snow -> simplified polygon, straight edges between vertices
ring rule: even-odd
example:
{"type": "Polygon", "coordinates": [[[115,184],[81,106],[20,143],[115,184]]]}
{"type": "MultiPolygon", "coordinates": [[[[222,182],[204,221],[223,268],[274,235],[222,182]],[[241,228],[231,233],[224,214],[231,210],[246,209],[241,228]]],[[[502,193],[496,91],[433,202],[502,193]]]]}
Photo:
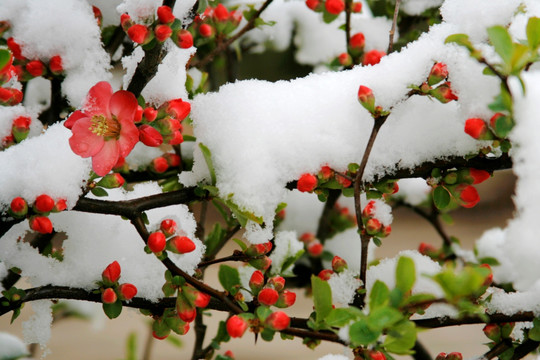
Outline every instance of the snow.
{"type": "Polygon", "coordinates": [[[342,355],[330,354],[328,354],[318,359],[319,360],[349,360],[349,357],[342,355]]]}
{"type": "Polygon", "coordinates": [[[400,10],[410,15],[418,15],[422,14],[425,10],[439,7],[443,2],[443,0],[404,0],[400,6],[400,10]]]}
{"type": "Polygon", "coordinates": [[[24,356],[29,355],[28,351],[25,344],[21,340],[15,336],[5,332],[0,332],[0,359],[11,359],[18,358],[24,356]]]}
{"type": "Polygon", "coordinates": [[[271,274],[279,274],[285,276],[291,274],[294,267],[294,265],[290,266],[283,272],[281,270],[284,263],[289,257],[293,257],[300,251],[304,249],[304,244],[298,240],[296,232],[292,231],[281,231],[276,234],[274,244],[274,248],[270,256],[269,256],[272,261],[271,270],[271,274]]]}
{"type": "Polygon", "coordinates": [[[53,301],[47,300],[32,301],[32,307],[34,314],[27,320],[22,323],[22,329],[24,341],[27,344],[38,343],[43,349],[46,345],[51,337],[51,327],[53,319],[51,307],[53,301]]]}
{"type": "Polygon", "coordinates": [[[417,206],[428,199],[428,195],[431,191],[431,187],[426,183],[425,179],[419,178],[412,178],[408,179],[400,179],[398,183],[399,189],[398,193],[395,194],[395,197],[402,200],[406,203],[413,206],[417,206]]]}
{"type": "Polygon", "coordinates": [[[333,273],[328,282],[332,291],[332,301],[333,305],[339,306],[340,305],[345,307],[353,302],[356,291],[363,283],[357,278],[359,271],[346,270],[341,273],[333,273]]]}
{"type": "MultiPolygon", "coordinates": [[[[356,228],[351,228],[335,235],[334,237],[326,241],[324,245],[326,250],[331,252],[334,255],[342,258],[348,263],[348,268],[357,274],[360,272],[360,267],[361,245],[359,236],[356,228]]],[[[375,246],[371,244],[368,249],[368,262],[374,258],[374,250],[375,246]]],[[[331,267],[330,262],[324,265],[329,268],[331,267]]]]}

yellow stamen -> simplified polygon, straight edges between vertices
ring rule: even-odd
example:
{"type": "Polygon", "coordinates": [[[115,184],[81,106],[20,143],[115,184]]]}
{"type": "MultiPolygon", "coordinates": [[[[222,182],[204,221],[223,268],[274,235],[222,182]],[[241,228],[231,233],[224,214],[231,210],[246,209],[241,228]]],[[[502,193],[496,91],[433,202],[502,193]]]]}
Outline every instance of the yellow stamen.
{"type": "Polygon", "coordinates": [[[91,120],[91,125],[89,129],[91,132],[99,136],[101,136],[107,139],[117,139],[120,133],[120,129],[121,127],[118,121],[114,117],[109,119],[102,115],[94,115],[91,120]]]}

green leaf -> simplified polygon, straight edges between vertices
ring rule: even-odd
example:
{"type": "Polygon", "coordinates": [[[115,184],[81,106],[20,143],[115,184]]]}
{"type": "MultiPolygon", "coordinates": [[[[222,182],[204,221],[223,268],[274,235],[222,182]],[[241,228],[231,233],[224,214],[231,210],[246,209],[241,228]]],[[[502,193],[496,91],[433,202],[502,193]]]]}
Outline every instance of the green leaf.
{"type": "Polygon", "coordinates": [[[470,41],[468,35],[464,34],[455,34],[448,36],[445,40],[445,44],[452,43],[463,46],[469,49],[469,50],[473,49],[472,43],[470,41]]]}
{"type": "Polygon", "coordinates": [[[511,73],[516,75],[529,63],[531,59],[531,55],[528,47],[524,45],[520,44],[513,44],[513,48],[512,50],[510,63],[511,73]]]}
{"type": "Polygon", "coordinates": [[[255,312],[259,320],[263,321],[264,322],[268,316],[270,316],[272,313],[273,312],[269,307],[261,305],[262,306],[257,307],[256,311],[255,312]]]}
{"type": "Polygon", "coordinates": [[[478,259],[478,262],[483,264],[487,264],[491,266],[496,266],[500,265],[500,263],[496,258],[492,257],[483,257],[478,259]]]}
{"type": "Polygon", "coordinates": [[[487,29],[488,36],[490,41],[494,47],[495,51],[499,54],[503,61],[506,65],[510,65],[513,51],[513,43],[510,35],[505,27],[497,25],[487,29]]]}
{"type": "Polygon", "coordinates": [[[330,13],[326,11],[324,11],[323,14],[323,21],[328,24],[329,23],[333,22],[334,20],[338,18],[338,15],[335,15],[330,13]]]}
{"type": "Polygon", "coordinates": [[[9,50],[5,49],[0,49],[0,69],[4,68],[9,62],[11,58],[11,53],[9,50]]]}
{"type": "Polygon", "coordinates": [[[355,311],[351,311],[351,309],[358,310],[354,308],[336,308],[331,310],[331,311],[325,319],[326,325],[337,327],[341,327],[347,324],[352,320],[358,319],[358,315],[355,311]]]}
{"type": "Polygon", "coordinates": [[[404,294],[411,290],[415,282],[416,278],[415,265],[413,260],[408,257],[403,256],[399,258],[398,263],[396,269],[396,287],[400,289],[404,294]]]}
{"type": "Polygon", "coordinates": [[[227,232],[225,229],[223,229],[219,223],[216,223],[211,231],[208,235],[205,241],[206,249],[206,255],[214,255],[219,245],[225,237],[227,232]]]}
{"type": "Polygon", "coordinates": [[[533,328],[529,330],[529,334],[528,335],[530,339],[536,341],[540,341],[540,320],[539,318],[535,318],[533,321],[533,328]]]}
{"type": "Polygon", "coordinates": [[[209,5],[208,0],[199,0],[198,3],[197,13],[200,14],[202,14],[206,9],[209,5]]]}
{"type": "Polygon", "coordinates": [[[273,340],[275,333],[275,331],[271,329],[267,328],[263,328],[265,329],[261,332],[261,338],[264,340],[269,342],[273,340]]]}
{"type": "Polygon", "coordinates": [[[531,49],[537,49],[540,45],[540,18],[536,17],[531,17],[528,21],[526,29],[526,31],[528,43],[531,49]]]}
{"type": "Polygon", "coordinates": [[[290,266],[292,265],[304,254],[305,250],[303,249],[301,249],[293,256],[286,258],[286,259],[283,263],[281,268],[280,273],[285,273],[290,266]]]}
{"type": "Polygon", "coordinates": [[[349,333],[352,344],[357,345],[368,345],[374,342],[378,339],[382,332],[371,329],[367,324],[364,318],[354,323],[350,328],[349,333]]]}
{"type": "Polygon", "coordinates": [[[111,304],[107,304],[103,303],[103,308],[104,312],[109,319],[113,319],[117,317],[121,314],[122,310],[122,303],[119,299],[115,303],[111,304]]]}
{"type": "Polygon", "coordinates": [[[211,153],[209,149],[202,143],[199,143],[199,148],[201,149],[203,156],[205,160],[210,173],[212,185],[216,185],[216,177],[214,168],[213,163],[211,157],[211,153]]]}
{"type": "Polygon", "coordinates": [[[384,306],[388,303],[389,299],[389,295],[390,291],[385,283],[379,280],[377,280],[372,287],[370,294],[370,309],[373,310],[379,307],[384,306]]]}
{"type": "Polygon", "coordinates": [[[231,239],[243,250],[241,251],[245,251],[248,247],[244,242],[239,239],[235,238],[231,239]]]}
{"type": "Polygon", "coordinates": [[[102,188],[98,187],[94,187],[96,188],[91,189],[92,194],[98,197],[101,197],[108,196],[108,195],[107,191],[102,188]]]}
{"type": "Polygon", "coordinates": [[[435,206],[439,209],[442,210],[448,206],[450,202],[450,195],[448,191],[445,187],[441,186],[438,186],[434,189],[433,194],[433,198],[435,206]]]}
{"type": "Polygon", "coordinates": [[[137,336],[135,332],[131,332],[128,336],[126,343],[126,360],[137,360],[137,336]]]}
{"type": "Polygon", "coordinates": [[[399,354],[405,355],[413,353],[412,349],[416,341],[416,329],[415,324],[411,321],[406,320],[399,323],[388,331],[387,336],[383,344],[387,351],[394,353],[399,354]]]}
{"type": "Polygon", "coordinates": [[[332,297],[330,285],[325,281],[316,276],[312,275],[311,280],[312,289],[317,323],[322,322],[329,314],[332,310],[332,297]]]}
{"type": "Polygon", "coordinates": [[[166,339],[169,343],[177,348],[181,348],[183,347],[183,343],[182,341],[179,337],[170,335],[166,339]]]}
{"type": "Polygon", "coordinates": [[[194,142],[196,141],[196,137],[195,137],[191,135],[183,135],[183,141],[186,142],[194,142]]]}
{"type": "Polygon", "coordinates": [[[403,315],[399,311],[394,308],[390,307],[380,307],[370,312],[367,321],[368,326],[372,329],[376,331],[381,331],[393,325],[399,321],[403,319],[403,315]]]}
{"type": "Polygon", "coordinates": [[[219,271],[218,277],[220,282],[224,289],[228,291],[234,296],[239,290],[240,284],[241,284],[239,274],[237,269],[226,265],[221,265],[219,271]]]}

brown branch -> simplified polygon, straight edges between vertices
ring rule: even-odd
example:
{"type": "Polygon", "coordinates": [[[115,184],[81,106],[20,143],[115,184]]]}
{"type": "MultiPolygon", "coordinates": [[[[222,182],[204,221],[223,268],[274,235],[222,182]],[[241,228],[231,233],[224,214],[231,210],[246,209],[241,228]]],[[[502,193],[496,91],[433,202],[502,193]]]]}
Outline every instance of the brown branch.
{"type": "Polygon", "coordinates": [[[411,205],[402,201],[398,201],[395,206],[402,206],[411,209],[412,211],[426,220],[430,223],[442,239],[444,244],[451,247],[451,242],[450,238],[446,233],[443,228],[438,216],[437,209],[433,206],[432,210],[429,214],[420,208],[416,206],[411,205]]]}
{"type": "Polygon", "coordinates": [[[225,41],[221,42],[201,60],[194,60],[190,63],[190,67],[197,67],[201,68],[207,65],[216,56],[222,52],[230,45],[235,41],[242,36],[247,32],[255,27],[255,20],[259,18],[262,12],[271,4],[273,0],[266,0],[261,7],[253,16],[243,28],[234,35],[225,41]]]}
{"type": "MultiPolygon", "coordinates": [[[[478,316],[467,316],[457,319],[445,317],[439,318],[418,319],[413,321],[418,327],[429,328],[437,328],[460,325],[477,324],[486,323],[483,319],[478,316]]],[[[487,315],[488,319],[487,323],[497,323],[514,322],[518,322],[533,321],[535,317],[532,312],[522,312],[511,315],[500,314],[498,313],[487,315]]]]}
{"type": "Polygon", "coordinates": [[[231,261],[241,261],[246,262],[252,259],[254,257],[243,254],[240,250],[235,250],[233,254],[229,256],[221,258],[209,260],[207,261],[203,261],[198,264],[198,268],[202,268],[214,264],[231,261]]]}
{"type": "Polygon", "coordinates": [[[205,357],[202,356],[204,350],[203,349],[203,345],[207,327],[203,321],[203,314],[198,310],[194,323],[195,337],[196,335],[195,341],[194,348],[193,346],[192,360],[200,359],[205,357]]]}
{"type": "Polygon", "coordinates": [[[228,229],[227,233],[221,242],[214,249],[211,253],[206,254],[205,260],[213,260],[214,258],[217,254],[230,239],[241,229],[241,226],[238,224],[232,228],[228,229]]]}
{"type": "Polygon", "coordinates": [[[396,2],[393,17],[392,25],[389,34],[389,43],[387,51],[387,54],[390,54],[393,50],[393,46],[395,31],[400,4],[401,0],[396,0],[396,2]]]}
{"type": "Polygon", "coordinates": [[[489,360],[500,355],[507,350],[512,347],[512,342],[508,339],[497,344],[480,358],[480,360],[489,360]]]}
{"type": "Polygon", "coordinates": [[[522,358],[528,354],[536,349],[540,346],[540,342],[529,339],[528,339],[516,348],[512,357],[512,360],[517,360],[522,358]]]}
{"type": "Polygon", "coordinates": [[[284,334],[291,335],[302,338],[308,338],[321,340],[338,343],[345,345],[347,343],[342,340],[335,334],[330,332],[314,331],[296,328],[289,328],[279,331],[284,334]]]}

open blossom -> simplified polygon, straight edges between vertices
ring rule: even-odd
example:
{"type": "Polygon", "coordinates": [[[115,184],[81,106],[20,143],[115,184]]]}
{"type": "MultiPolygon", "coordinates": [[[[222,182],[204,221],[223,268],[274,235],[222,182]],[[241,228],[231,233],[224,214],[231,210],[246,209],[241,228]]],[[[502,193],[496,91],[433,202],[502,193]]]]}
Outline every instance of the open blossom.
{"type": "Polygon", "coordinates": [[[69,140],[72,151],[82,157],[92,157],[92,165],[94,172],[100,176],[106,175],[114,166],[121,157],[125,158],[131,151],[139,139],[139,132],[134,123],[134,119],[138,104],[134,95],[127,91],[119,91],[113,93],[110,83],[100,82],[90,89],[83,108],[74,112],[67,120],[64,125],[74,133],[69,140]]]}

